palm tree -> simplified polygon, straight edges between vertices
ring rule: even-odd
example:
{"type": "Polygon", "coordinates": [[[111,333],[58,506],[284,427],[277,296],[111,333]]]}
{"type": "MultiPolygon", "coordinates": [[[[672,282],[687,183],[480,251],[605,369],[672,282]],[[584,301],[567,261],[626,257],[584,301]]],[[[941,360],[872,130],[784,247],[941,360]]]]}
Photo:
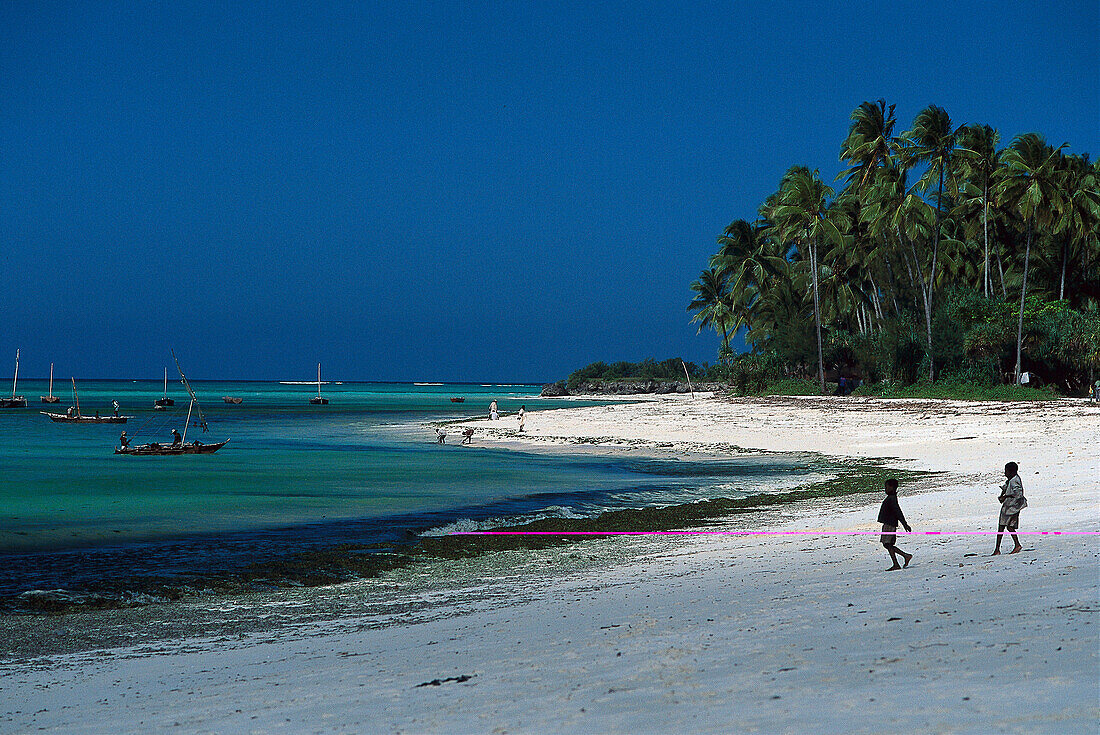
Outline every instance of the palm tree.
{"type": "Polygon", "coordinates": [[[876,168],[882,166],[892,154],[895,142],[892,136],[896,121],[894,114],[895,105],[888,105],[882,98],[873,103],[866,100],[852,112],[848,135],[841,145],[840,159],[852,165],[838,175],[837,179],[847,176],[849,185],[855,183],[857,191],[863,188],[876,168]]]}
{"type": "Polygon", "coordinates": [[[688,305],[687,310],[696,312],[691,321],[699,325],[697,333],[708,327],[714,328],[723,337],[722,346],[728,349],[729,339],[729,326],[731,317],[728,299],[729,294],[726,282],[714,267],[703,271],[698,279],[689,286],[697,294],[688,305]]]}
{"type": "Polygon", "coordinates": [[[819,378],[822,393],[825,393],[819,284],[818,245],[826,239],[838,245],[843,244],[843,239],[831,216],[828,199],[835,192],[823,183],[817,170],[809,172],[803,167],[795,167],[788,171],[781,184],[779,202],[774,211],[773,218],[784,239],[808,245],[817,343],[819,378]]]}
{"type": "Polygon", "coordinates": [[[1064,143],[1057,148],[1048,145],[1043,137],[1037,133],[1027,133],[1016,137],[1003,156],[1005,167],[998,173],[997,196],[1008,206],[1016,210],[1026,224],[1026,246],[1021,289],[1016,350],[1015,383],[1019,383],[1021,372],[1023,314],[1027,289],[1027,281],[1033,235],[1036,227],[1053,228],[1065,205],[1063,186],[1065,174],[1060,165],[1061,152],[1069,143],[1064,143]]]}
{"type": "Polygon", "coordinates": [[[957,152],[962,162],[963,174],[966,180],[963,189],[974,198],[980,190],[984,239],[984,257],[982,273],[983,294],[988,297],[992,294],[992,279],[990,271],[989,222],[989,191],[994,175],[1001,165],[1000,152],[996,149],[999,142],[999,133],[990,126],[977,124],[960,127],[957,152]]]}
{"type": "MultiPolygon", "coordinates": [[[[868,203],[861,213],[871,235],[885,242],[891,241],[897,245],[892,249],[899,266],[903,266],[915,294],[919,294],[920,301],[914,294],[914,308],[925,313],[926,346],[931,364],[932,329],[931,316],[932,287],[931,278],[924,277],[924,263],[917,250],[916,243],[930,238],[934,223],[934,211],[915,191],[917,187],[908,185],[908,170],[900,161],[894,160],[877,174],[874,186],[870,187],[866,195],[868,203]]],[[[900,307],[895,303],[895,310],[900,313],[900,307]]]]}
{"type": "Polygon", "coordinates": [[[1062,235],[1061,262],[1058,296],[1059,301],[1065,298],[1067,267],[1072,251],[1079,249],[1083,257],[1088,251],[1090,242],[1095,246],[1098,238],[1097,231],[1100,227],[1100,182],[1086,155],[1079,156],[1066,156],[1062,157],[1066,204],[1056,228],[1062,235]]]}
{"type": "Polygon", "coordinates": [[[929,382],[935,380],[931,322],[935,281],[937,277],[944,185],[952,163],[952,154],[955,144],[955,135],[949,115],[944,109],[935,105],[930,105],[915,116],[912,128],[901,135],[905,143],[902,149],[903,160],[909,165],[924,163],[929,167],[918,184],[926,192],[931,186],[931,182],[938,179],[935,214],[936,218],[934,230],[930,272],[923,288],[927,293],[925,304],[927,330],[929,369],[929,382]]]}
{"type": "MultiPolygon", "coordinates": [[[[732,296],[731,303],[740,303],[750,306],[773,279],[782,271],[785,264],[782,257],[775,251],[775,244],[761,226],[752,224],[744,220],[737,220],[727,227],[723,235],[718,238],[719,250],[711,260],[711,264],[727,282],[727,289],[732,296]]],[[[735,315],[737,322],[733,331],[740,326],[749,326],[748,319],[742,315],[735,315]]]]}

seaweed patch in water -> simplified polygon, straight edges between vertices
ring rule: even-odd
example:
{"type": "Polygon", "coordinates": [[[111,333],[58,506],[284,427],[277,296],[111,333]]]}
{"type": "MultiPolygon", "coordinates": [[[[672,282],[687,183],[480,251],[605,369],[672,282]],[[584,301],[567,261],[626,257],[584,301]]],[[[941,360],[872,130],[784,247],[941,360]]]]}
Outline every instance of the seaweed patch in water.
{"type": "MultiPolygon", "coordinates": [[[[241,569],[194,575],[187,579],[165,579],[117,580],[97,593],[28,595],[14,605],[23,612],[57,614],[75,610],[130,607],[143,604],[183,600],[204,595],[229,595],[291,587],[318,587],[371,578],[420,563],[471,558],[498,551],[542,549],[595,540],[590,536],[482,536],[460,535],[412,537],[408,542],[347,543],[270,558],[241,569]]],[[[867,462],[842,469],[839,476],[782,492],[756,494],[739,498],[720,498],[668,506],[607,511],[594,518],[555,517],[494,529],[509,531],[567,532],[636,531],[673,530],[711,525],[737,515],[809,500],[877,492],[887,477],[897,477],[903,484],[941,474],[921,471],[902,471],[867,462]]]]}

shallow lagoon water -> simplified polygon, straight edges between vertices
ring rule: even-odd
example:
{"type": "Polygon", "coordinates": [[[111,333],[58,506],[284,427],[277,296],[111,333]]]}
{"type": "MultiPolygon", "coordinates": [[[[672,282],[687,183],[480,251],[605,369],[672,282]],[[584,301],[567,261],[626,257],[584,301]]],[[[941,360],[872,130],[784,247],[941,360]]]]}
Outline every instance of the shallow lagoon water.
{"type": "MultiPolygon", "coordinates": [[[[139,441],[169,441],[171,428],[183,429],[188,405],[181,385],[168,384],[177,406],[161,413],[151,410],[163,387],[159,381],[91,381],[78,385],[83,413],[107,413],[113,399],[134,419],[124,426],[56,425],[37,413],[43,404],[0,412],[0,461],[4,468],[0,497],[0,601],[34,589],[96,590],[122,579],[172,575],[201,578],[205,570],[240,566],[270,557],[339,544],[399,540],[420,533],[514,522],[544,515],[595,515],[606,510],[740,495],[772,487],[789,487],[813,472],[804,462],[790,458],[751,456],[706,461],[539,454],[461,445],[455,432],[446,446],[437,446],[429,423],[485,415],[490,400],[497,399],[507,427],[521,404],[533,413],[579,403],[537,398],[538,386],[351,384],[322,386],[328,406],[309,405],[315,386],[252,382],[201,382],[194,384],[208,419],[209,433],[189,426],[188,440],[231,441],[219,453],[207,456],[125,457],[112,454],[122,428],[139,441]],[[223,394],[244,398],[241,405],[224,404],[223,394]],[[451,396],[464,396],[465,403],[451,403],[451,396]]],[[[46,392],[46,385],[27,380],[19,386],[30,399],[46,392]]],[[[64,402],[49,409],[63,411],[70,397],[58,390],[64,402]]]]}

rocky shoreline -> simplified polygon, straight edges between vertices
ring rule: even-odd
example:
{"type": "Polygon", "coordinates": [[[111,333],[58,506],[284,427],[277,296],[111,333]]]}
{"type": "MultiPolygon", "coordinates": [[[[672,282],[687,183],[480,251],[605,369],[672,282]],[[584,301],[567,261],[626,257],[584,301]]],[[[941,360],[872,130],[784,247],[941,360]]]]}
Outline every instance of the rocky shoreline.
{"type": "Polygon", "coordinates": [[[699,392],[721,392],[728,389],[727,385],[713,382],[689,384],[685,381],[631,380],[590,380],[571,388],[564,380],[544,385],[540,396],[547,397],[598,395],[672,394],[686,394],[692,391],[699,392]]]}

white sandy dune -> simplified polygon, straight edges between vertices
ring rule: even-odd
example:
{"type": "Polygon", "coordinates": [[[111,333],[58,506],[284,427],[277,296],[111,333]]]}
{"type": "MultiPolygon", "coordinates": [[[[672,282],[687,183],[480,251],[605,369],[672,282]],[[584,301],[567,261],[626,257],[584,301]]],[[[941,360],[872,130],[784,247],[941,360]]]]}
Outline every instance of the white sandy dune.
{"type": "MultiPolygon", "coordinates": [[[[887,573],[888,557],[872,536],[774,537],[623,537],[548,550],[512,569],[508,553],[436,566],[441,575],[462,568],[449,611],[409,618],[348,617],[235,640],[174,640],[153,648],[107,650],[0,664],[0,732],[210,732],[214,733],[409,732],[850,732],[1096,733],[1100,716],[1100,549],[1096,536],[1025,536],[1023,553],[990,558],[991,536],[903,536],[898,545],[917,554],[910,569],[887,573]],[[587,566],[564,563],[577,556],[596,560],[587,566]]],[[[897,466],[950,471],[937,489],[900,499],[914,530],[989,529],[996,519],[998,471],[1008,459],[1019,462],[1030,505],[1021,516],[1025,530],[1100,530],[1100,410],[1074,401],[1028,405],[792,399],[731,402],[675,397],[636,404],[537,412],[527,420],[528,437],[514,437],[515,422],[474,422],[477,437],[544,447],[579,441],[622,451],[724,451],[731,446],[895,459],[897,466]]],[[[873,530],[876,507],[841,498],[737,517],[727,528],[873,530]]],[[[344,585],[341,595],[369,597],[378,582],[344,585]]]]}

